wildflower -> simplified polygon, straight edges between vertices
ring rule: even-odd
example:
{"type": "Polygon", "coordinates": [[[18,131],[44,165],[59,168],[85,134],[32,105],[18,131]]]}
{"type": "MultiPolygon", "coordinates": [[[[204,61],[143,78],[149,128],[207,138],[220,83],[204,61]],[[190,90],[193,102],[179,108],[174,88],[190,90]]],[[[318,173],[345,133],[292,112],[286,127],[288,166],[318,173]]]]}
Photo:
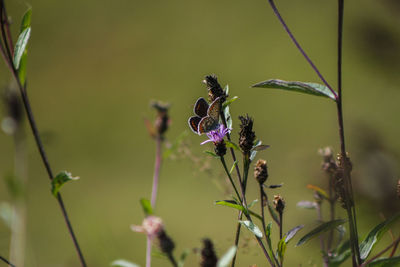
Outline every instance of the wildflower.
{"type": "Polygon", "coordinates": [[[239,145],[241,148],[243,153],[246,154],[250,154],[250,152],[253,147],[253,146],[255,139],[255,133],[252,129],[253,125],[253,119],[246,115],[245,117],[243,116],[239,116],[240,121],[241,121],[239,136],[239,145]]]}
{"type": "Polygon", "coordinates": [[[163,224],[161,218],[154,216],[148,216],[143,220],[142,225],[138,226],[139,225],[131,225],[131,230],[135,232],[140,232],[144,233],[150,237],[151,238],[158,236],[159,233],[163,231],[163,224]]]}
{"type": "Polygon", "coordinates": [[[211,131],[206,134],[209,139],[201,143],[201,145],[202,145],[209,142],[213,142],[215,146],[215,151],[218,156],[224,156],[226,152],[226,145],[224,141],[224,138],[227,133],[229,133],[230,130],[226,128],[225,127],[223,124],[220,124],[219,128],[216,130],[211,131]]]}
{"type": "Polygon", "coordinates": [[[218,259],[216,255],[212,241],[209,239],[207,238],[203,240],[203,244],[204,246],[202,250],[201,251],[201,260],[202,258],[200,265],[202,267],[213,267],[217,266],[217,263],[218,259]]]}
{"type": "Polygon", "coordinates": [[[278,194],[279,195],[275,195],[274,198],[273,202],[275,207],[275,209],[279,214],[283,213],[283,211],[285,207],[285,202],[282,197],[278,194]]]}
{"type": "Polygon", "coordinates": [[[222,102],[224,102],[227,96],[218,82],[216,75],[212,74],[205,77],[205,80],[202,82],[206,84],[208,90],[208,94],[210,102],[212,102],[219,97],[222,97],[222,102]]]}
{"type": "Polygon", "coordinates": [[[258,160],[254,169],[254,176],[258,182],[258,183],[262,185],[267,179],[268,178],[268,174],[267,165],[265,160],[259,159],[261,160],[258,160]]]}

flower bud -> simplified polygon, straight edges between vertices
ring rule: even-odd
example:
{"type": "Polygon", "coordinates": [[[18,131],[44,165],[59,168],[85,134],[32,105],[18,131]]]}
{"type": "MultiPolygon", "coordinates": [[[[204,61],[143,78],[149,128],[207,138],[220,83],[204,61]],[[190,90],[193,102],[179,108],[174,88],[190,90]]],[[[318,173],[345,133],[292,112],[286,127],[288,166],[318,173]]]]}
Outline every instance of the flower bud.
{"type": "Polygon", "coordinates": [[[175,247],[175,245],[173,241],[166,233],[164,229],[162,229],[158,234],[157,236],[158,238],[160,250],[164,253],[168,255],[172,254],[173,251],[175,247]]]}
{"type": "Polygon", "coordinates": [[[261,185],[266,181],[268,177],[268,173],[266,161],[261,159],[259,160],[258,160],[254,169],[254,176],[260,185],[261,185]]]}
{"type": "Polygon", "coordinates": [[[239,136],[239,145],[242,150],[243,154],[250,154],[250,152],[253,147],[256,136],[254,131],[252,130],[253,124],[253,120],[247,114],[244,118],[244,116],[239,116],[239,118],[241,122],[239,136]]]}
{"type": "Polygon", "coordinates": [[[285,202],[282,197],[278,194],[279,195],[275,195],[274,198],[273,203],[275,207],[275,209],[279,214],[283,213],[283,211],[285,207],[285,202]]]}
{"type": "Polygon", "coordinates": [[[216,267],[218,259],[216,255],[212,241],[209,239],[207,238],[203,240],[203,248],[201,251],[201,261],[200,266],[203,267],[216,267]]]}
{"type": "Polygon", "coordinates": [[[212,102],[219,97],[222,97],[222,102],[224,102],[226,98],[226,95],[222,88],[218,82],[216,75],[212,74],[205,77],[205,80],[203,81],[206,85],[208,90],[208,94],[210,102],[212,102]]]}

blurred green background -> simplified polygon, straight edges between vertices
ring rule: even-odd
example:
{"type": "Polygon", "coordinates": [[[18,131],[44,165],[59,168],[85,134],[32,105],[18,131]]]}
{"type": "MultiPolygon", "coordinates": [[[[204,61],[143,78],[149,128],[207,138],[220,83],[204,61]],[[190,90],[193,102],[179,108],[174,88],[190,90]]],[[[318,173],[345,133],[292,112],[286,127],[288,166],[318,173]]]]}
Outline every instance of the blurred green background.
{"type": "MultiPolygon", "coordinates": [[[[320,168],[321,159],[317,152],[319,148],[329,145],[339,150],[335,104],[327,99],[293,93],[248,88],[254,83],[273,78],[320,82],[290,41],[266,1],[195,1],[191,0],[145,1],[120,0],[116,1],[33,1],[32,34],[29,46],[28,69],[28,90],[34,111],[54,172],[67,170],[82,178],[65,186],[62,191],[70,217],[89,266],[107,266],[115,259],[124,258],[145,266],[145,235],[131,232],[129,225],[142,223],[143,216],[138,199],[150,196],[153,170],[155,145],[144,127],[143,118],[154,119],[155,113],[149,106],[150,100],[157,99],[171,103],[170,115],[172,123],[166,137],[171,142],[184,130],[188,131],[187,121],[196,98],[207,95],[205,87],[201,82],[205,75],[216,73],[222,85],[229,84],[230,94],[241,98],[230,106],[234,121],[233,138],[237,138],[238,115],[247,113],[254,118],[256,135],[272,148],[259,154],[269,162],[269,183],[284,183],[284,187],[270,194],[280,193],[286,200],[285,231],[299,224],[306,224],[303,234],[317,224],[315,212],[297,208],[296,203],[301,200],[312,200],[312,192],[305,186],[310,183],[325,187],[326,179],[320,168]]],[[[395,198],[395,184],[399,177],[400,133],[399,115],[400,111],[400,3],[395,0],[346,1],[345,11],[343,75],[345,124],[348,150],[352,159],[359,228],[362,237],[385,216],[389,216],[399,209],[399,199],[395,198]]],[[[176,242],[178,255],[186,248],[199,248],[203,237],[214,239],[218,255],[222,255],[233,243],[237,213],[227,208],[214,206],[213,201],[226,198],[222,169],[216,160],[208,159],[209,171],[201,171],[201,166],[192,160],[208,158],[202,151],[212,148],[198,146],[205,138],[190,133],[186,142],[192,156],[168,160],[163,163],[156,213],[164,219],[167,231],[176,242]]],[[[26,126],[29,182],[28,186],[27,267],[78,266],[77,258],[58,206],[50,191],[50,184],[29,130],[26,126]]],[[[332,85],[336,86],[336,1],[297,1],[281,0],[276,4],[297,38],[332,85]]],[[[295,249],[295,242],[288,244],[286,266],[321,266],[318,240],[314,241],[295,249]]],[[[251,235],[244,230],[237,266],[266,266],[264,258],[251,235]]],[[[0,132],[0,175],[4,177],[13,172],[14,164],[13,138],[0,132]]],[[[24,0],[6,1],[16,31],[27,6],[24,0]]],[[[0,221],[0,255],[8,257],[10,230],[0,221]]],[[[0,87],[5,88],[12,80],[3,62],[0,67],[0,87]]],[[[0,184],[0,202],[10,202],[11,198],[3,178],[0,184]]],[[[185,266],[198,266],[199,254],[191,253],[185,266]]],[[[255,181],[250,180],[249,199],[258,198],[255,181]]],[[[166,260],[154,258],[152,266],[170,266],[166,260]]]]}

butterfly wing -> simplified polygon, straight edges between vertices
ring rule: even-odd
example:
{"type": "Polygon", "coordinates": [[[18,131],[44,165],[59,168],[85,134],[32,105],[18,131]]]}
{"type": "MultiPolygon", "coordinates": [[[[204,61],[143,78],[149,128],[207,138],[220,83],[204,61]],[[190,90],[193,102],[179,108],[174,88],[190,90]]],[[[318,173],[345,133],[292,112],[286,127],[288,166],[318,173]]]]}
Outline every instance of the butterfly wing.
{"type": "Polygon", "coordinates": [[[195,116],[191,117],[190,117],[188,121],[190,127],[192,131],[196,133],[197,135],[198,133],[198,127],[200,122],[202,118],[195,116]]]}
{"type": "Polygon", "coordinates": [[[216,120],[209,116],[202,118],[198,125],[198,134],[201,135],[201,134],[209,132],[218,128],[218,120],[216,120]]]}
{"type": "Polygon", "coordinates": [[[194,114],[202,118],[207,116],[208,108],[209,110],[209,105],[205,99],[201,97],[196,101],[194,108],[194,114]]]}
{"type": "Polygon", "coordinates": [[[219,121],[219,117],[221,108],[221,97],[219,97],[213,101],[209,107],[207,111],[207,116],[211,117],[212,118],[216,121],[218,122],[219,121]]]}

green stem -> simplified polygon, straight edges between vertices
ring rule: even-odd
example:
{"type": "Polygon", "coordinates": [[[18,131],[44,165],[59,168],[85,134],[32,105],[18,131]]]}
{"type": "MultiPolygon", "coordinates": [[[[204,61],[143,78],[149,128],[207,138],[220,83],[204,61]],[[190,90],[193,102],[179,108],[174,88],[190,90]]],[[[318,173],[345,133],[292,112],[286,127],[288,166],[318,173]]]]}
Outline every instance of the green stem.
{"type": "Polygon", "coordinates": [[[232,178],[230,173],[227,168],[225,160],[223,156],[220,156],[220,159],[226,173],[235,191],[236,195],[241,203],[242,200],[238,191],[232,178]]]}

